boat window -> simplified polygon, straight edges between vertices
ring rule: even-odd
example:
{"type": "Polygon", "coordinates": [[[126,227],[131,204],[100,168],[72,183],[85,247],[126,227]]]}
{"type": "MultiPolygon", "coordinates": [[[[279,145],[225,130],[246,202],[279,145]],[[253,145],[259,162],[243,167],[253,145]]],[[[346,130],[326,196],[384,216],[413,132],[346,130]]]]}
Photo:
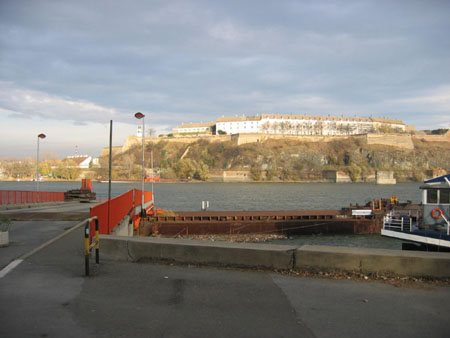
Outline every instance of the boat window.
{"type": "Polygon", "coordinates": [[[440,204],[450,204],[450,190],[448,189],[444,189],[446,190],[440,190],[440,204]]]}
{"type": "Polygon", "coordinates": [[[437,196],[437,190],[433,189],[428,189],[427,192],[427,203],[430,204],[437,204],[438,201],[437,196]]]}

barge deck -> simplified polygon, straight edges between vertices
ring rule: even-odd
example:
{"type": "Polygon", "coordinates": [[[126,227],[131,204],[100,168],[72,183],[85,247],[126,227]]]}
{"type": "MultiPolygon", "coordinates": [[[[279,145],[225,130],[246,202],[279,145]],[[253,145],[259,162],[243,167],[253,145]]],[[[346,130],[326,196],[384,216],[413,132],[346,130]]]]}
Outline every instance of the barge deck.
{"type": "Polygon", "coordinates": [[[171,212],[162,215],[148,216],[143,219],[143,226],[140,235],[155,235],[175,236],[179,235],[228,234],[269,233],[288,235],[327,233],[345,234],[354,233],[358,234],[369,233],[380,233],[383,220],[375,215],[361,216],[353,216],[346,214],[341,210],[286,210],[270,211],[209,211],[189,212],[185,211],[171,212]]]}

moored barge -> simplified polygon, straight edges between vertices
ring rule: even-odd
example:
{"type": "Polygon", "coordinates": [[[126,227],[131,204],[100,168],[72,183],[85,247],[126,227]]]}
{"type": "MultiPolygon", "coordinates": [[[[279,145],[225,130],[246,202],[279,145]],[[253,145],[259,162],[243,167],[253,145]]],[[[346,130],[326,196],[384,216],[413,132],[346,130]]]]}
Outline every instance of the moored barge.
{"type": "Polygon", "coordinates": [[[144,232],[140,235],[162,235],[166,236],[189,235],[220,234],[231,234],[270,233],[281,234],[289,236],[294,235],[326,233],[339,234],[352,234],[379,233],[382,226],[382,217],[371,210],[364,210],[364,212],[357,212],[347,209],[340,210],[281,210],[273,211],[269,210],[261,211],[207,211],[191,212],[183,211],[166,213],[147,216],[144,220],[144,232]]]}

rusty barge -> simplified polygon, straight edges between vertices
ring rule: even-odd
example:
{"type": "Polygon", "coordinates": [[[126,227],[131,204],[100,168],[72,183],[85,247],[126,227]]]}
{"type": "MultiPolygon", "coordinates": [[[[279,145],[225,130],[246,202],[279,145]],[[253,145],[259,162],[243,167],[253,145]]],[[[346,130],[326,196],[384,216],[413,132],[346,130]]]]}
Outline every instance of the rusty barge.
{"type": "Polygon", "coordinates": [[[354,212],[354,208],[345,208],[341,210],[309,210],[247,211],[186,211],[158,213],[144,217],[139,230],[141,236],[168,236],[172,237],[181,236],[213,234],[241,234],[262,233],[281,234],[287,236],[324,233],[329,234],[357,234],[380,233],[384,214],[382,210],[364,210],[364,212],[354,212]]]}

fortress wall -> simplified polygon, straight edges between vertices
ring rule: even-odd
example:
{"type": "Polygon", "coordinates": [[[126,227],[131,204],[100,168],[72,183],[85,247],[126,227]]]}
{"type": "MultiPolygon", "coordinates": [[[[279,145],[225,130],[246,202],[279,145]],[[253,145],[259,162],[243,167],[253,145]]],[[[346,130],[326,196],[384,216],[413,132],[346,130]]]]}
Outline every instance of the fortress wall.
{"type": "Polygon", "coordinates": [[[442,135],[418,135],[412,136],[416,139],[425,140],[423,141],[432,142],[450,142],[450,129],[446,134],[442,135]]]}
{"type": "Polygon", "coordinates": [[[367,134],[366,139],[367,137],[367,144],[372,145],[383,145],[392,146],[404,149],[414,149],[414,145],[412,139],[410,135],[398,134],[367,134]]]}
{"type": "Polygon", "coordinates": [[[365,135],[336,136],[326,136],[304,135],[286,135],[278,134],[250,133],[248,134],[235,134],[231,136],[231,140],[238,145],[249,143],[263,142],[270,139],[273,140],[293,140],[307,142],[330,142],[336,140],[344,140],[352,138],[353,139],[357,138],[361,139],[365,141],[365,135]]]}
{"type": "MultiPolygon", "coordinates": [[[[405,149],[414,149],[411,135],[399,134],[375,134],[359,135],[337,136],[296,135],[290,135],[255,133],[249,133],[248,134],[216,135],[192,136],[155,138],[146,137],[146,143],[151,142],[156,143],[162,141],[170,143],[176,143],[191,144],[201,140],[205,140],[209,142],[221,142],[232,141],[238,145],[250,143],[264,142],[268,140],[295,140],[305,142],[330,142],[335,140],[358,139],[362,140],[368,144],[388,145],[405,149]]],[[[141,145],[142,138],[137,136],[129,136],[122,147],[113,147],[113,155],[122,152],[126,152],[132,147],[141,145]]],[[[419,136],[415,136],[416,138],[423,139],[427,141],[444,142],[450,142],[450,131],[445,135],[419,136]]],[[[102,151],[101,156],[108,156],[108,149],[106,146],[102,151]]]]}

